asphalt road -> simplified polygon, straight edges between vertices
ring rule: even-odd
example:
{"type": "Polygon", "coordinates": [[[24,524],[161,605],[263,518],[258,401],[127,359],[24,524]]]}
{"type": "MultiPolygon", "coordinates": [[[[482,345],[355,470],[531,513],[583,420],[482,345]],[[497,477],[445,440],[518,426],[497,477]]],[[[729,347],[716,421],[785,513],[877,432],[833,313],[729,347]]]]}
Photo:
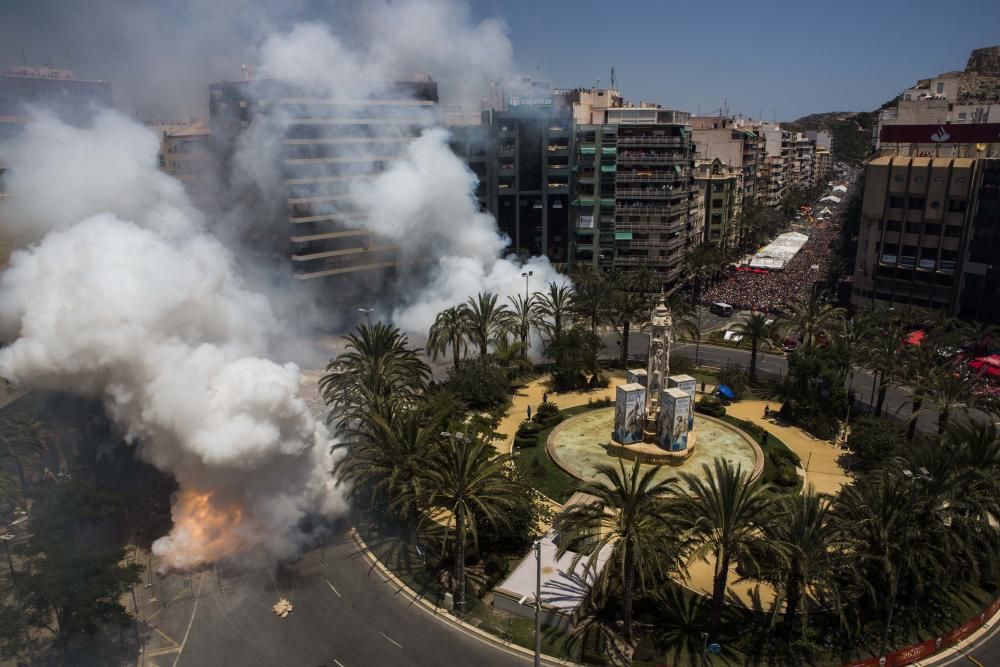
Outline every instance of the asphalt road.
{"type": "MultiPolygon", "coordinates": [[[[401,594],[363,559],[350,538],[342,534],[321,552],[316,549],[288,568],[278,571],[273,564],[260,563],[226,568],[220,580],[211,570],[188,579],[177,575],[170,577],[180,599],[149,619],[155,639],[170,638],[164,649],[147,648],[146,665],[240,665],[324,667],[463,665],[527,665],[531,661],[474,638],[439,619],[401,594]],[[283,597],[291,601],[295,610],[284,620],[275,615],[270,607],[283,597]]],[[[170,589],[170,583],[160,582],[159,590],[170,589]]]]}

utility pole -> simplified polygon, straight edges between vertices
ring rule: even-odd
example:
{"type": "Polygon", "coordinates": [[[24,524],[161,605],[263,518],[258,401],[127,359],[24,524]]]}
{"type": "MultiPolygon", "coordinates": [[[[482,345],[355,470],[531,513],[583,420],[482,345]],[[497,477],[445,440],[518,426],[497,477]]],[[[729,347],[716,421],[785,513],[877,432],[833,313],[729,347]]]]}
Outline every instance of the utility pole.
{"type": "Polygon", "coordinates": [[[529,296],[529,278],[533,275],[533,271],[529,271],[525,272],[522,272],[521,276],[525,278],[525,303],[527,303],[529,296]]]}
{"type": "MultiPolygon", "coordinates": [[[[15,595],[15,599],[21,619],[25,619],[25,613],[20,594],[16,580],[16,576],[9,548],[9,543],[15,536],[9,532],[4,532],[0,537],[4,544],[5,551],[10,573],[12,586],[15,595]]],[[[31,639],[30,634],[30,628],[25,627],[25,632],[26,646],[29,658],[29,665],[33,663],[34,659],[31,639]]]]}
{"type": "Polygon", "coordinates": [[[535,603],[535,642],[534,667],[540,667],[541,645],[541,541],[537,540],[533,546],[535,552],[536,564],[536,580],[535,603]]]}

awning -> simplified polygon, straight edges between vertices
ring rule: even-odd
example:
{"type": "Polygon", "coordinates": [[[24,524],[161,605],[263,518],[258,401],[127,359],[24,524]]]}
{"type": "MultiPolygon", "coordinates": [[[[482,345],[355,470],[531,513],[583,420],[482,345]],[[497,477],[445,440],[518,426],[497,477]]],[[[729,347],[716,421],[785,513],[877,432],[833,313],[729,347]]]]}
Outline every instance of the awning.
{"type": "Polygon", "coordinates": [[[632,232],[615,232],[615,241],[624,240],[632,240],[632,232]]]}
{"type": "Polygon", "coordinates": [[[580,146],[579,149],[580,153],[586,155],[596,155],[596,147],[592,146],[580,146]]]}
{"type": "Polygon", "coordinates": [[[612,164],[613,165],[601,165],[600,168],[601,172],[608,173],[612,173],[616,172],[616,165],[612,164]]]}
{"type": "Polygon", "coordinates": [[[675,165],[677,164],[673,165],[673,166],[675,173],[680,174],[682,173],[682,170],[680,165],[675,165]]]}
{"type": "Polygon", "coordinates": [[[573,205],[577,206],[588,207],[593,207],[594,201],[593,199],[579,198],[573,201],[573,205]]]}
{"type": "Polygon", "coordinates": [[[601,151],[603,155],[616,155],[617,151],[616,147],[602,146],[601,151]]]}
{"type": "Polygon", "coordinates": [[[600,206],[605,207],[615,207],[615,199],[611,198],[600,198],[600,206]]]}

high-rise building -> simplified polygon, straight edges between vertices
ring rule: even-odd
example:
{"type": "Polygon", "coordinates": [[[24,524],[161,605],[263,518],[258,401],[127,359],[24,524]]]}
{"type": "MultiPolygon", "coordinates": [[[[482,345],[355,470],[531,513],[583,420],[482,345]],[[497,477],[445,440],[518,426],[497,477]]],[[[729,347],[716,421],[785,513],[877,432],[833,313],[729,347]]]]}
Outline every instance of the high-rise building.
{"type": "Polygon", "coordinates": [[[390,271],[398,266],[397,248],[374,236],[359,224],[363,213],[352,208],[349,194],[352,182],[377,174],[399,157],[409,142],[436,119],[437,85],[432,81],[400,82],[373,87],[376,91],[362,98],[338,94],[327,87],[303,82],[272,80],[247,80],[210,85],[210,125],[213,144],[224,166],[232,158],[243,135],[258,118],[281,130],[279,157],[285,196],[281,211],[262,211],[262,223],[251,232],[250,244],[291,262],[293,276],[301,281],[379,271],[390,271]]]}
{"type": "Polygon", "coordinates": [[[66,122],[77,124],[87,119],[94,110],[100,107],[108,108],[112,106],[111,85],[107,82],[75,79],[71,70],[23,66],[0,70],[0,140],[13,136],[27,120],[25,112],[29,106],[36,106],[53,112],[66,122]]]}
{"type": "Polygon", "coordinates": [[[700,188],[704,202],[704,241],[723,247],[734,247],[739,241],[738,222],[742,204],[741,193],[742,170],[738,167],[726,165],[719,158],[708,160],[696,160],[694,178],[700,188]]]}
{"type": "Polygon", "coordinates": [[[1000,160],[945,157],[934,158],[884,155],[870,160],[867,169],[852,299],[855,304],[888,307],[909,305],[942,310],[953,316],[1000,324],[1000,204],[1000,160]]]}
{"type": "Polygon", "coordinates": [[[176,129],[162,131],[160,157],[160,168],[184,183],[186,190],[196,204],[206,202],[209,196],[214,174],[214,159],[211,143],[211,133],[209,128],[203,121],[195,121],[176,129]]]}

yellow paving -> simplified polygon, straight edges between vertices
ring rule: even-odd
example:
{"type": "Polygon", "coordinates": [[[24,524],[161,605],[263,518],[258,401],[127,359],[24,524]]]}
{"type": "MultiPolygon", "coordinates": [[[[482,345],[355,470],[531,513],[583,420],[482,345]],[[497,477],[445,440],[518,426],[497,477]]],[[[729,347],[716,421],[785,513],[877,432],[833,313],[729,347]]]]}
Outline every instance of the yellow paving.
{"type": "Polygon", "coordinates": [[[764,428],[784,442],[787,446],[799,456],[806,474],[805,485],[811,485],[818,491],[829,494],[835,494],[852,479],[849,474],[836,460],[845,452],[829,441],[818,439],[799,428],[785,424],[773,418],[765,421],[763,417],[764,408],[768,406],[775,412],[781,409],[781,403],[761,401],[741,401],[727,407],[727,414],[756,424],[764,428]]]}

